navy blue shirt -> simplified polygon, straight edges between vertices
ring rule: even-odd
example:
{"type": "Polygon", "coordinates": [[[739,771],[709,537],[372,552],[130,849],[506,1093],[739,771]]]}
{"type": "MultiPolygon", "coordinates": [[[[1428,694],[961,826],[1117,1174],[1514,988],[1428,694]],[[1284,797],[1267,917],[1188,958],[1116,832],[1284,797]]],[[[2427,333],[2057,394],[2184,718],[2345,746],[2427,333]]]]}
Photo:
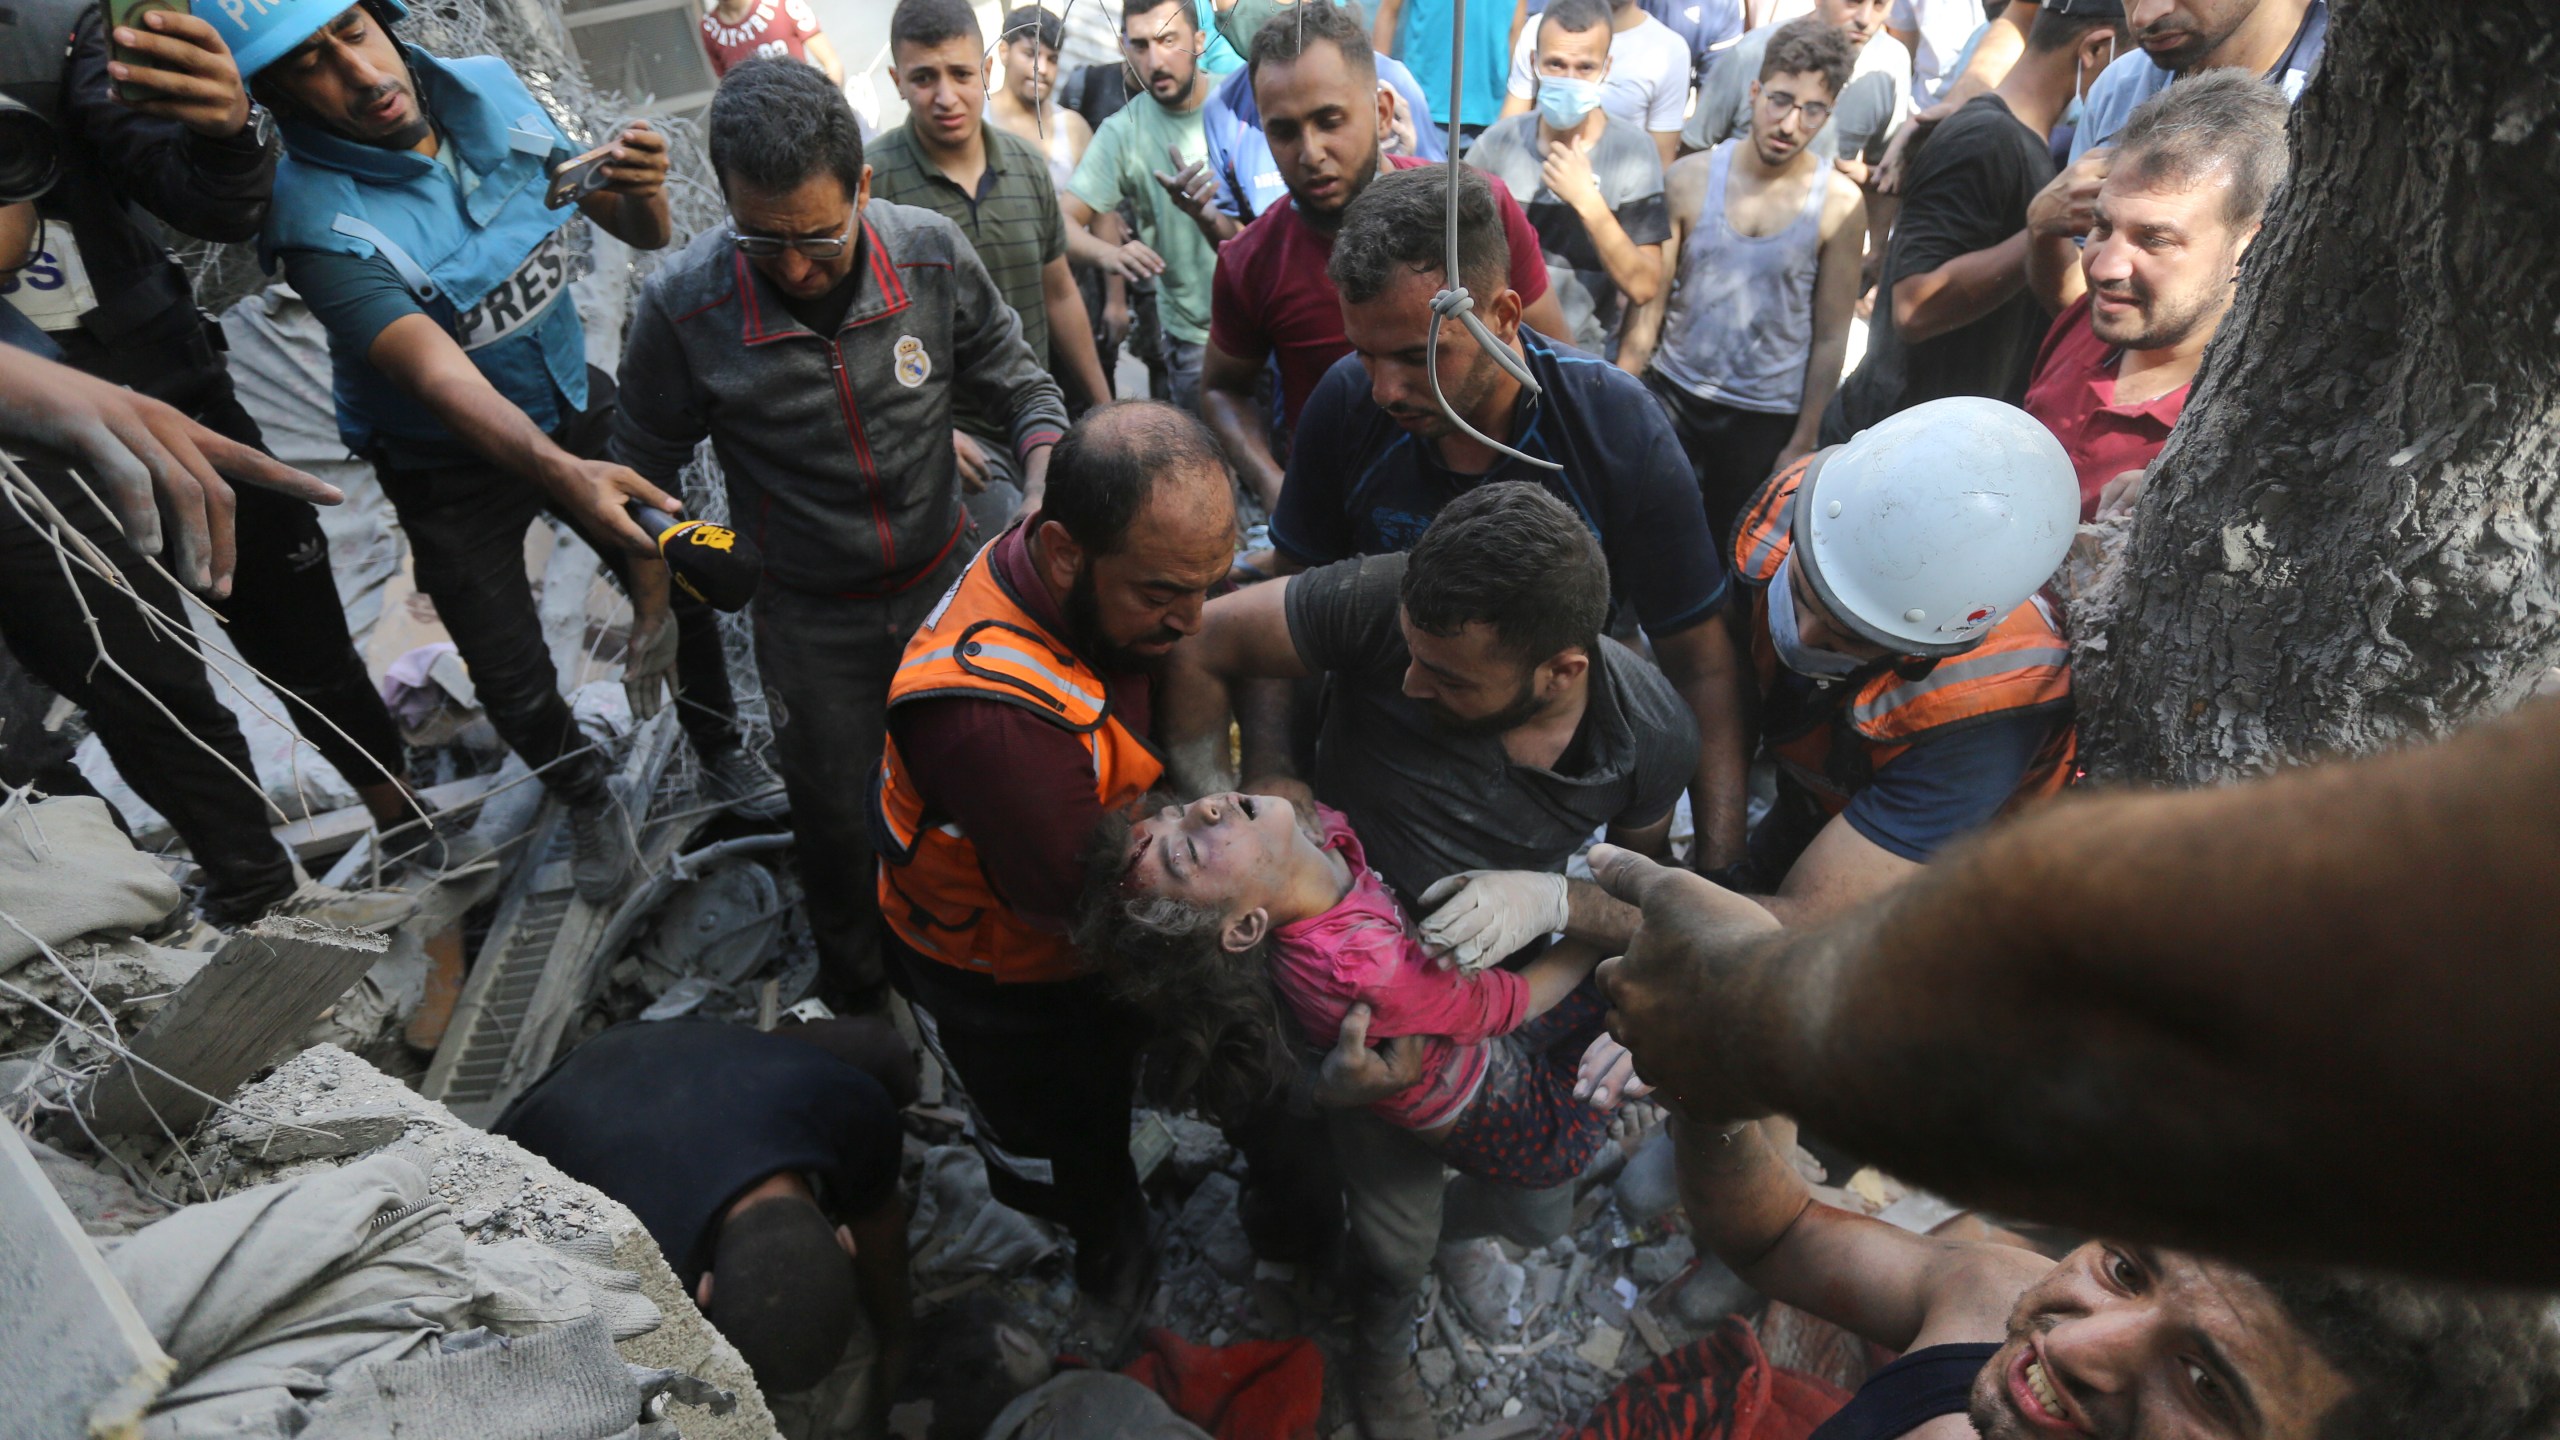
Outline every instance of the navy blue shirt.
{"type": "MultiPolygon", "coordinates": [[[[1989,822],[2009,801],[2058,726],[2069,723],[2069,714],[2037,710],[2014,712],[1924,737],[1875,770],[1869,783],[1851,797],[1842,815],[1857,832],[1889,853],[1925,864],[1939,848],[1989,822]]],[[[1814,681],[1783,668],[1764,704],[1768,730],[1789,734],[1800,728],[1808,708],[1835,704],[1846,692],[1837,686],[1820,691],[1814,681]]]]}
{"type": "Polygon", "coordinates": [[[1461,474],[1442,465],[1436,446],[1407,432],[1372,401],[1368,375],[1356,352],[1337,362],[1315,388],[1300,418],[1271,536],[1279,552],[1310,568],[1350,558],[1410,550],[1442,506],[1478,485],[1509,479],[1539,483],[1575,510],[1596,535],[1609,565],[1615,596],[1653,636],[1670,635],[1712,616],[1727,592],[1727,576],[1710,533],[1697,483],[1665,412],[1642,383],[1605,361],[1522,328],[1519,334],[1528,367],[1545,393],[1524,401],[1511,429],[1511,443],[1524,452],[1562,464],[1561,474],[1504,457],[1486,474],[1461,474]]]}

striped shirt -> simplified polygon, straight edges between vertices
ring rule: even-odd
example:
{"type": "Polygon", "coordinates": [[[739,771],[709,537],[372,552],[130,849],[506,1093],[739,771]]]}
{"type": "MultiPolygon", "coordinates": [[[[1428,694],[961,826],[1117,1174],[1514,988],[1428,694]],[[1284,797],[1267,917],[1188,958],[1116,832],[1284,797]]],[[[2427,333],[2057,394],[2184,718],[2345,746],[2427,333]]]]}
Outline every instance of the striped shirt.
{"type": "MultiPolygon", "coordinates": [[[[1046,159],[1028,142],[991,124],[980,126],[988,157],[974,196],[945,175],[903,124],[866,146],[874,198],[931,210],[951,220],[971,243],[1001,293],[1020,318],[1025,343],[1043,367],[1050,365],[1050,335],[1041,274],[1047,262],[1066,254],[1064,221],[1046,159]]],[[[965,392],[955,393],[955,424],[973,436],[1010,447],[1010,417],[989,413],[965,392]]]]}

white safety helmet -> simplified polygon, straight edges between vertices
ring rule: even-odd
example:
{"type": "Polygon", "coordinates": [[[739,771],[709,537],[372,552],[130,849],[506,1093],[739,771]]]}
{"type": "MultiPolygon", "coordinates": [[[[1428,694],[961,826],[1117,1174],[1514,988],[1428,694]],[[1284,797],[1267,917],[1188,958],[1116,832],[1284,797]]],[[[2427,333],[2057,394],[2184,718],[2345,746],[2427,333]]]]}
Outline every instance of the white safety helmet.
{"type": "Polygon", "coordinates": [[[2074,535],[2081,505],[2076,472],[2061,444],[2043,425],[2017,407],[1982,397],[1954,397],[1929,402],[1891,416],[1816,459],[1793,500],[1790,553],[1829,612],[1862,637],[1899,654],[1934,658],[1968,650],[2046,583],[2062,561],[2074,535]]]}

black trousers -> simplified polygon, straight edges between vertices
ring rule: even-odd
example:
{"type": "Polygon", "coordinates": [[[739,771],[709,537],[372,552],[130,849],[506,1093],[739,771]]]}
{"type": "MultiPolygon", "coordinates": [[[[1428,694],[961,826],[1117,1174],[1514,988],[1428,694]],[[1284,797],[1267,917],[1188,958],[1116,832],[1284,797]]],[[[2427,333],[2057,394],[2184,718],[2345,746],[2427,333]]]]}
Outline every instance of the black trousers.
{"type": "MultiPolygon", "coordinates": [[[[184,645],[155,632],[131,598],[76,566],[66,567],[43,531],[12,504],[0,501],[0,638],[34,678],[81,707],[124,780],[169,821],[207,874],[206,908],[222,918],[250,914],[290,893],[295,883],[290,858],[272,834],[248,747],[232,712],[217,698],[202,661],[184,645]],[[83,616],[83,606],[98,628],[94,638],[83,616]]],[[[62,464],[38,457],[20,466],[76,530],[103,551],[142,597],[184,626],[183,604],[177,586],[148,567],[62,464]]],[[[5,726],[34,728],[42,719],[42,696],[24,686],[13,688],[5,726]]],[[[41,772],[6,775],[10,783],[66,783],[65,766],[48,765],[41,772]]]]}
{"type": "MultiPolygon", "coordinates": [[[[416,580],[432,601],[468,669],[482,709],[501,738],[541,775],[550,792],[573,804],[602,798],[610,769],[604,756],[585,742],[567,702],[559,693],[557,673],[541,627],[538,603],[523,562],[524,535],[537,516],[546,512],[565,521],[596,550],[627,591],[630,562],[619,546],[591,534],[535,485],[484,462],[424,469],[403,468],[377,458],[375,470],[414,551],[416,580]]],[[[680,640],[676,675],[679,721],[700,756],[714,756],[738,743],[734,699],[714,611],[678,590],[672,600],[680,640]]],[[[603,398],[562,425],[552,438],[572,454],[588,459],[602,454],[613,414],[610,380],[590,376],[603,398]]]]}
{"type": "Polygon", "coordinates": [[[1648,368],[1642,379],[1669,414],[1685,454],[1695,475],[1720,556],[1730,563],[1736,523],[1741,511],[1770,475],[1794,431],[1798,416],[1744,410],[1695,397],[1648,368]]]}
{"type": "MultiPolygon", "coordinates": [[[[245,483],[235,488],[237,561],[232,593],[221,601],[204,600],[226,621],[231,641],[244,660],[274,682],[297,729],[351,784],[362,786],[405,777],[405,752],[394,723],[350,636],[331,568],[329,545],[312,504],[245,483]]],[[[142,335],[110,348],[81,330],[57,336],[73,366],[169,403],[223,436],[266,451],[262,431],[240,402],[211,336],[219,333],[192,310],[180,309],[142,335]]]]}

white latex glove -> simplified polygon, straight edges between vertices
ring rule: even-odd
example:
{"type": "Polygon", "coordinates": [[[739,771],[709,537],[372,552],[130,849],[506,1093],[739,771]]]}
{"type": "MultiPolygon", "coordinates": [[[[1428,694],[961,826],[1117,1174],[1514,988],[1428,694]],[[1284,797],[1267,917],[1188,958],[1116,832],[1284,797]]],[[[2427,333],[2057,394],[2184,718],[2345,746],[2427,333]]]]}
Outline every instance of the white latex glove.
{"type": "Polygon", "coordinates": [[[1427,952],[1467,970],[1481,970],[1536,939],[1564,929],[1568,916],[1568,883],[1563,875],[1525,872],[1474,870],[1443,878],[1423,893],[1420,904],[1432,910],[1420,927],[1420,938],[1427,952]]]}

